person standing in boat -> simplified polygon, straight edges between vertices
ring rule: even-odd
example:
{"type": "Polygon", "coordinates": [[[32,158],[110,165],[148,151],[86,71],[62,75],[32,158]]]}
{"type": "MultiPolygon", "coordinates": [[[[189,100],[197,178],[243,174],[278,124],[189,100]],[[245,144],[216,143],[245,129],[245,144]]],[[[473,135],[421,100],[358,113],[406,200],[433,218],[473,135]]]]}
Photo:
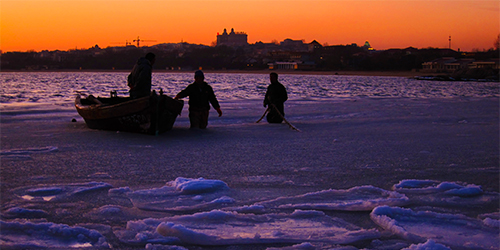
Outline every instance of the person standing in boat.
{"type": "Polygon", "coordinates": [[[210,103],[216,111],[221,118],[222,112],[220,106],[216,97],[214,93],[213,88],[204,81],[204,74],[201,70],[195,72],[195,82],[189,85],[175,96],[174,99],[180,99],[189,96],[189,110],[190,128],[197,128],[204,129],[207,127],[210,107],[210,103]]]}
{"type": "Polygon", "coordinates": [[[130,92],[130,97],[134,99],[150,95],[151,90],[152,74],[152,66],[155,62],[155,54],[150,52],[144,57],[139,58],[128,77],[128,85],[130,89],[129,94],[130,92]]]}
{"type": "Polygon", "coordinates": [[[285,117],[284,108],[284,103],[288,98],[286,89],[278,80],[278,74],[273,71],[270,75],[270,84],[267,89],[264,100],[264,107],[269,106],[269,112],[266,117],[267,121],[270,123],[281,123],[283,120],[282,116],[285,117]],[[273,105],[276,107],[274,109],[273,105]]]}

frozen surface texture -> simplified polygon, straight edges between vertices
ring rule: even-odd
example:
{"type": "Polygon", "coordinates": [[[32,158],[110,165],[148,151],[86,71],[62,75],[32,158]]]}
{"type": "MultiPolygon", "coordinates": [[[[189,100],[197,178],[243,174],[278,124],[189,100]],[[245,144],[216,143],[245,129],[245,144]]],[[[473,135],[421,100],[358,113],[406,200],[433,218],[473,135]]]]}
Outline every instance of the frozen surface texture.
{"type": "MultiPolygon", "coordinates": [[[[152,136],[88,129],[73,107],[75,91],[107,97],[112,89],[126,95],[125,73],[2,73],[0,93],[0,153],[1,167],[0,248],[13,249],[51,248],[176,249],[387,249],[499,249],[499,94],[499,83],[418,81],[401,77],[324,76],[280,74],[280,80],[287,88],[290,98],[285,104],[286,119],[303,132],[292,131],[286,124],[255,123],[265,110],[261,102],[269,80],[268,74],[205,74],[218,97],[224,114],[219,118],[212,108],[207,130],[189,129],[188,106],[168,133],[152,136]]],[[[192,74],[153,74],[154,89],[162,88],[171,97],[192,81],[192,74]]]]}

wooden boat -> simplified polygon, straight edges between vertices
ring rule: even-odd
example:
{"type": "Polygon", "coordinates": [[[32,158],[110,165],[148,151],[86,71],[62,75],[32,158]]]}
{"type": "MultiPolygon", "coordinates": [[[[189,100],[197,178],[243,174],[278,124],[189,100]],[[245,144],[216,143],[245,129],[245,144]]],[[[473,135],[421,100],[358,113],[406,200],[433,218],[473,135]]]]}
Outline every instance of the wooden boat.
{"type": "Polygon", "coordinates": [[[82,98],[81,94],[78,94],[75,101],[75,106],[79,115],[83,117],[88,128],[95,129],[132,132],[156,135],[162,133],[171,129],[177,117],[181,113],[184,103],[182,100],[176,100],[164,95],[160,92],[159,96],[154,90],[150,96],[136,99],[132,99],[129,97],[119,97],[114,94],[109,98],[92,97],[92,95],[82,98]]]}

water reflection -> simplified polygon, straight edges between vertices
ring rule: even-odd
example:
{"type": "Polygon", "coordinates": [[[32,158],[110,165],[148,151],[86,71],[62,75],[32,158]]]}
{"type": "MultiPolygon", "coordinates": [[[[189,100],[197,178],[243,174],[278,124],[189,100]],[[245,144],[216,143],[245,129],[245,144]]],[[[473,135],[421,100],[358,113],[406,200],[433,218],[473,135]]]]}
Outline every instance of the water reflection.
{"type": "MultiPolygon", "coordinates": [[[[499,83],[491,82],[448,82],[415,80],[403,77],[348,76],[332,75],[294,75],[280,74],[280,80],[287,88],[290,99],[315,99],[357,97],[390,97],[423,98],[476,97],[499,97],[499,83]]],[[[128,88],[126,84],[127,72],[106,73],[92,72],[16,72],[1,74],[0,104],[21,102],[34,103],[73,103],[76,92],[80,92],[97,96],[109,96],[110,91],[117,91],[119,95],[128,95],[128,88]]],[[[218,73],[206,73],[206,80],[214,89],[219,100],[262,99],[268,84],[268,74],[218,73]]],[[[153,73],[153,83],[152,88],[158,90],[162,88],[166,95],[173,96],[193,81],[193,73],[153,73]]]]}

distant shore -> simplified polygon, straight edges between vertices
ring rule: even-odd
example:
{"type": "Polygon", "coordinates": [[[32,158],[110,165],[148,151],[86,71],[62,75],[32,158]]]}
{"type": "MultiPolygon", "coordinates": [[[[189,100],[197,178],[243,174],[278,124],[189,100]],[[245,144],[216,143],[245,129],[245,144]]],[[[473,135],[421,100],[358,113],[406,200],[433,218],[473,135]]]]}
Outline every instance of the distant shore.
{"type": "MultiPolygon", "coordinates": [[[[433,75],[445,75],[442,73],[436,73],[413,71],[348,71],[344,70],[334,71],[301,71],[279,70],[271,70],[265,69],[267,70],[202,70],[206,73],[213,73],[256,74],[267,74],[271,72],[276,72],[279,74],[286,74],[309,75],[344,75],[367,76],[383,76],[406,77],[422,76],[433,75]]],[[[2,70],[1,72],[7,73],[8,72],[101,72],[105,73],[114,72],[128,72],[131,70],[110,70],[88,69],[84,69],[80,70],[2,70]]],[[[153,73],[191,73],[195,70],[174,70],[154,69],[153,67],[153,73]]]]}

